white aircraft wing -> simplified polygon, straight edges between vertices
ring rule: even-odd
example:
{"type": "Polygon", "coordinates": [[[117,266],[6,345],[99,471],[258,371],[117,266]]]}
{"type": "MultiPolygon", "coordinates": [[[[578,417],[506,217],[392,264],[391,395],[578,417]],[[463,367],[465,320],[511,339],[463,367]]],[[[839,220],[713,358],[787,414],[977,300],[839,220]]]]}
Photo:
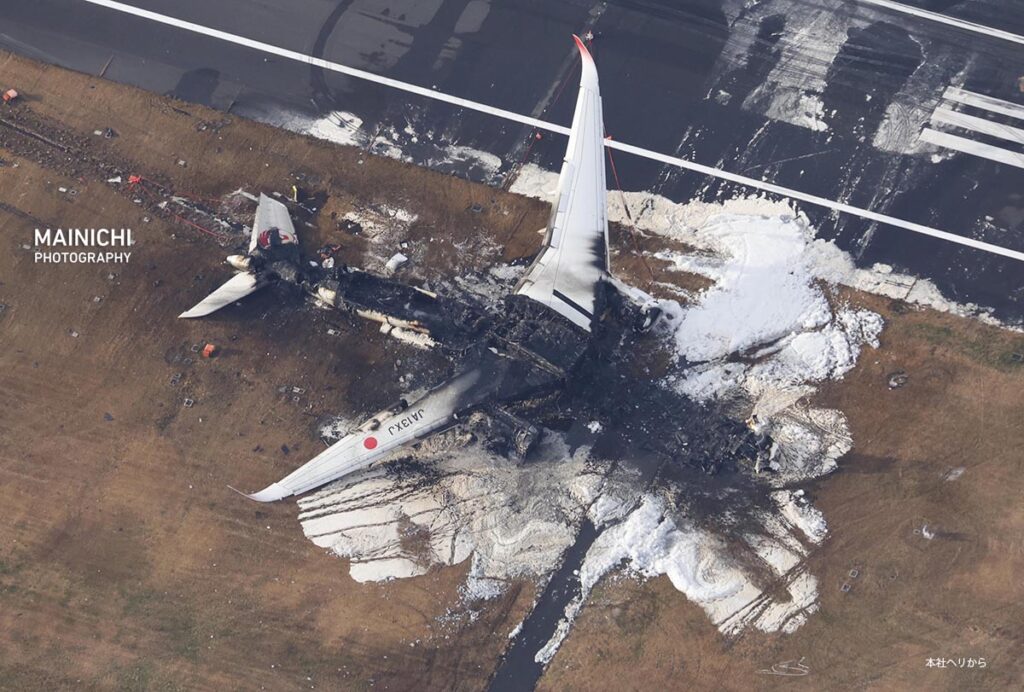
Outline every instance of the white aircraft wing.
{"type": "Polygon", "coordinates": [[[365,468],[398,448],[415,441],[450,424],[458,413],[476,402],[465,395],[481,380],[481,369],[474,369],[455,377],[402,410],[374,417],[280,481],[272,484],[263,490],[246,497],[261,502],[270,502],[309,491],[351,473],[365,468]]]}
{"type": "Polygon", "coordinates": [[[515,291],[548,306],[588,331],[595,313],[599,285],[608,273],[607,213],[603,117],[596,67],[591,55],[580,39],[574,36],[581,55],[582,69],[581,83],[566,154],[559,178],[558,188],[543,247],[515,291]]]}
{"type": "Polygon", "coordinates": [[[283,204],[266,195],[261,192],[252,230],[249,248],[251,254],[260,242],[262,234],[272,229],[277,229],[280,240],[283,244],[298,244],[298,239],[288,208],[283,204]]]}
{"type": "Polygon", "coordinates": [[[179,318],[194,318],[206,316],[258,290],[262,285],[254,274],[248,273],[238,273],[189,310],[179,315],[179,318]]]}

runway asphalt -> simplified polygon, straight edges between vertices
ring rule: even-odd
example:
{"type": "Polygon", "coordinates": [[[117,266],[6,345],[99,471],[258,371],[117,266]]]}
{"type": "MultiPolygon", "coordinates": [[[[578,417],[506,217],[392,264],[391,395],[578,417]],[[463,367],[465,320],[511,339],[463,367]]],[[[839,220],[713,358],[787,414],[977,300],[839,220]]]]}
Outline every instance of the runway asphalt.
{"type": "MultiPolygon", "coordinates": [[[[607,131],[618,140],[1010,248],[1024,251],[1024,143],[1013,129],[1024,128],[1024,98],[1017,81],[1024,73],[1024,49],[1011,41],[853,0],[682,0],[672,3],[493,0],[218,0],[130,0],[133,5],[505,109],[565,124],[571,117],[576,66],[569,34],[594,31],[593,49],[600,68],[607,131]],[[935,112],[956,109],[994,125],[961,127],[937,124],[935,112]],[[996,109],[949,101],[950,86],[1007,104],[996,109]],[[932,144],[926,131],[938,131],[943,145],[932,144]]],[[[526,154],[532,133],[527,127],[450,106],[74,0],[8,0],[0,6],[0,46],[34,58],[275,123],[318,119],[340,111],[361,120],[359,135],[372,148],[396,148],[417,162],[495,183],[526,154]],[[442,155],[455,144],[499,157],[500,169],[442,155]]],[[[802,207],[820,229],[866,265],[882,262],[935,281],[949,298],[993,307],[1003,318],[1024,319],[1024,266],[1020,262],[812,207],[802,207]]],[[[676,200],[742,193],[742,187],[621,153],[615,163],[625,189],[655,191],[676,200]]],[[[905,4],[1024,36],[1024,7],[1012,0],[928,0],[905,4]]],[[[556,169],[565,141],[553,134],[528,149],[529,160],[556,169]]]]}

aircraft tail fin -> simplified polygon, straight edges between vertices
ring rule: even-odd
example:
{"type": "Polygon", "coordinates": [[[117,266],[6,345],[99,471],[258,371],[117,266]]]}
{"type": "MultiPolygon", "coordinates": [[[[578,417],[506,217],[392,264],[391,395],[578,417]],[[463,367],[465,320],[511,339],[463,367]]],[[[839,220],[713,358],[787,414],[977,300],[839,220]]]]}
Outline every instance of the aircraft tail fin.
{"type": "Polygon", "coordinates": [[[290,213],[286,205],[266,195],[261,193],[250,237],[249,252],[253,252],[264,242],[263,235],[271,231],[275,231],[281,244],[287,244],[298,245],[298,239],[290,213]]]}

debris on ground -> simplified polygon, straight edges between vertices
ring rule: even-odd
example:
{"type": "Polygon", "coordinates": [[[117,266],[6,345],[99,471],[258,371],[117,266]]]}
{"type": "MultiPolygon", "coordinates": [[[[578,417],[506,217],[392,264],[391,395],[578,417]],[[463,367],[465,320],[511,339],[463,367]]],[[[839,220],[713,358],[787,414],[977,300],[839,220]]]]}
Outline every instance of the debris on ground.
{"type": "Polygon", "coordinates": [[[907,373],[903,371],[896,371],[898,372],[891,373],[888,378],[888,385],[889,389],[896,389],[904,386],[909,382],[909,377],[907,373]]]}
{"type": "Polygon", "coordinates": [[[363,229],[361,224],[354,220],[345,218],[338,223],[338,228],[350,234],[357,235],[361,233],[363,229]]]}
{"type": "Polygon", "coordinates": [[[225,119],[211,120],[202,120],[197,123],[195,127],[197,132],[211,131],[214,133],[219,133],[221,129],[231,124],[231,120],[226,118],[225,119]]]}
{"type": "Polygon", "coordinates": [[[393,274],[403,265],[408,261],[408,257],[399,252],[393,255],[385,264],[385,269],[388,274],[393,274]]]}

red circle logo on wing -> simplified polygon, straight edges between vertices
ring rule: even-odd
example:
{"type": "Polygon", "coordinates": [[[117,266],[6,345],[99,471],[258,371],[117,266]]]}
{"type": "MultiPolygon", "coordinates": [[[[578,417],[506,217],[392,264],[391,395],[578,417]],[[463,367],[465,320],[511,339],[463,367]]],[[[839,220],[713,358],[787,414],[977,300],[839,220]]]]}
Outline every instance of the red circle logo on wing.
{"type": "Polygon", "coordinates": [[[378,443],[375,437],[369,437],[364,440],[364,448],[371,450],[376,448],[378,443]]]}

